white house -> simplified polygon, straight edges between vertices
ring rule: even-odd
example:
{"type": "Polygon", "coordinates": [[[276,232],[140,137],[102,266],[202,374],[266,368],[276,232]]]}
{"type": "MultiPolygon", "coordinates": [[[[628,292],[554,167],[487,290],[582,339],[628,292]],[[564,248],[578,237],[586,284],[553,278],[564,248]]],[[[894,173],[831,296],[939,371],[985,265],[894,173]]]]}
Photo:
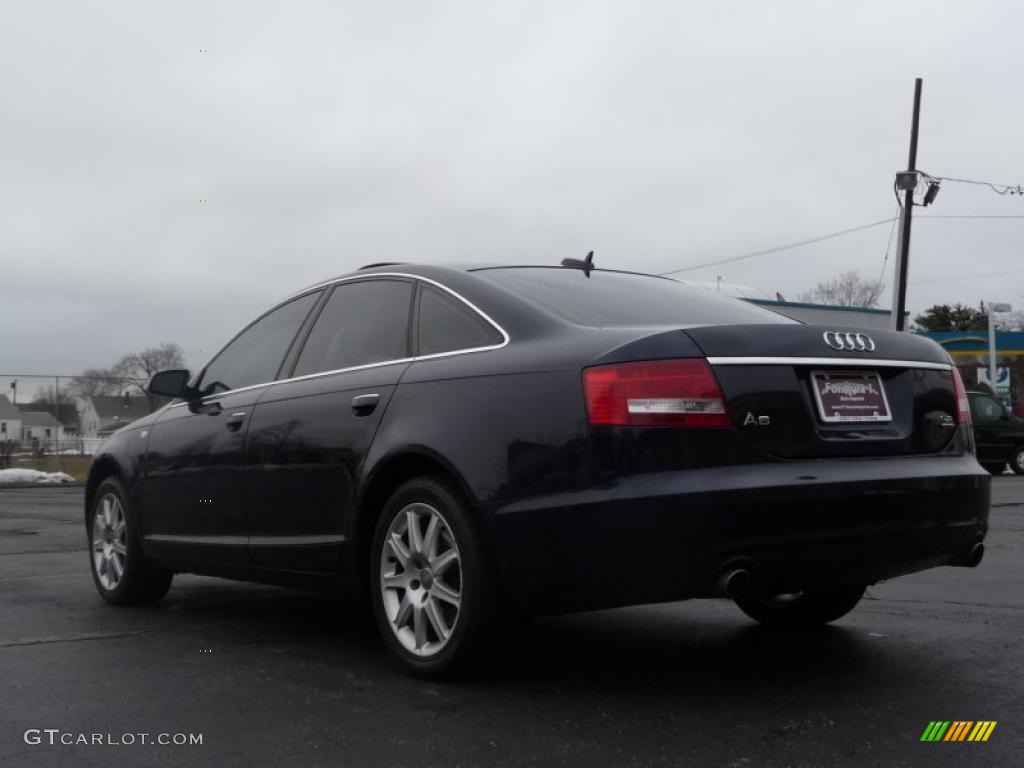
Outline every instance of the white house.
{"type": "Polygon", "coordinates": [[[6,395],[0,395],[0,443],[9,440],[16,442],[20,442],[22,429],[22,420],[23,414],[15,407],[12,404],[6,395]]]}
{"type": "Polygon", "coordinates": [[[22,419],[20,441],[23,448],[38,445],[44,446],[51,450],[55,449],[58,443],[63,443],[66,439],[63,425],[51,414],[44,411],[21,411],[20,415],[22,419]]]}
{"type": "Polygon", "coordinates": [[[92,396],[77,399],[81,437],[85,439],[104,438],[130,423],[150,413],[149,401],[145,398],[125,396],[92,396]]]}

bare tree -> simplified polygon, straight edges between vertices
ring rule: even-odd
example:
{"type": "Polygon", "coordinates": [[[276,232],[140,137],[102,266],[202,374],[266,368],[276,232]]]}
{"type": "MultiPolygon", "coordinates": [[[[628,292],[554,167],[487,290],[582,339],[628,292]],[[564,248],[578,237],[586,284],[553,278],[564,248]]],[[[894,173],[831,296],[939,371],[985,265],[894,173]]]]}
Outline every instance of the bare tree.
{"type": "Polygon", "coordinates": [[[837,277],[825,282],[819,282],[815,290],[800,295],[801,301],[838,306],[870,308],[876,306],[881,295],[884,285],[883,281],[866,279],[861,277],[857,270],[845,272],[837,277]]]}
{"type": "Polygon", "coordinates": [[[66,385],[61,387],[59,393],[54,384],[50,383],[37,388],[30,401],[32,405],[40,406],[38,410],[53,413],[53,408],[58,402],[65,403],[69,400],[68,388],[66,385]]]}
{"type": "Polygon", "coordinates": [[[155,409],[164,400],[148,393],[147,388],[149,381],[155,373],[163,370],[184,368],[183,350],[177,343],[163,343],[157,346],[148,348],[140,352],[125,355],[114,367],[116,374],[124,379],[124,385],[137,391],[148,398],[151,408],[155,409]]]}
{"type": "Polygon", "coordinates": [[[66,391],[71,397],[85,398],[93,396],[114,395],[120,392],[122,384],[112,369],[99,369],[91,368],[83,371],[81,375],[70,380],[66,391]]]}

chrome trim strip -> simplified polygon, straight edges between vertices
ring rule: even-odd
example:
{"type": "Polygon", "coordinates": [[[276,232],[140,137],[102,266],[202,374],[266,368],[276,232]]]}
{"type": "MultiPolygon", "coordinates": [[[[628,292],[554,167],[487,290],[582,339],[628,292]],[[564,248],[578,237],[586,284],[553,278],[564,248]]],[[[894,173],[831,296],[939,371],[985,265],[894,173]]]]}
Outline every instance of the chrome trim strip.
{"type": "Polygon", "coordinates": [[[338,545],[343,544],[347,538],[341,534],[322,534],[317,535],[277,536],[250,536],[249,543],[251,547],[260,547],[264,546],[273,547],[296,547],[338,545]]]}
{"type": "Polygon", "coordinates": [[[707,357],[708,363],[713,366],[718,365],[805,365],[835,367],[856,367],[863,368],[894,367],[939,370],[950,370],[952,364],[905,360],[858,358],[804,357],[790,357],[748,356],[746,357],[707,357]]]}
{"type": "MultiPolygon", "coordinates": [[[[502,336],[505,342],[501,346],[508,343],[509,337],[506,331],[486,313],[462,295],[445,285],[435,280],[423,276],[399,272],[380,272],[367,274],[351,275],[346,277],[336,278],[308,287],[287,297],[275,306],[279,306],[297,297],[312,291],[345,282],[357,280],[365,280],[383,277],[398,277],[426,282],[448,293],[468,306],[478,314],[498,331],[502,336]]],[[[499,344],[492,347],[485,347],[481,349],[499,348],[499,344]]]]}
{"type": "Polygon", "coordinates": [[[293,536],[243,536],[239,535],[217,536],[203,536],[168,534],[149,534],[142,537],[148,542],[163,544],[176,544],[241,547],[246,546],[317,546],[342,544],[347,540],[344,534],[301,535],[293,536]]]}
{"type": "MultiPolygon", "coordinates": [[[[498,344],[391,360],[308,374],[301,376],[265,382],[223,392],[213,393],[201,399],[204,404],[214,402],[224,396],[268,386],[322,377],[342,373],[375,368],[390,365],[415,362],[499,349],[509,345],[510,337],[503,327],[477,306],[456,291],[432,279],[407,273],[388,272],[356,275],[335,279],[303,289],[281,301],[264,314],[306,293],[344,282],[382,277],[399,277],[422,281],[430,284],[448,293],[473,310],[501,334],[503,341],[498,344]]],[[[169,404],[168,409],[190,404],[186,402],[169,404]]],[[[232,340],[253,322],[251,321],[232,336],[232,340]]]]}
{"type": "Polygon", "coordinates": [[[249,536],[239,535],[215,536],[200,536],[169,534],[148,534],[143,536],[144,541],[152,543],[165,544],[177,544],[238,547],[247,547],[249,543],[249,536]]]}

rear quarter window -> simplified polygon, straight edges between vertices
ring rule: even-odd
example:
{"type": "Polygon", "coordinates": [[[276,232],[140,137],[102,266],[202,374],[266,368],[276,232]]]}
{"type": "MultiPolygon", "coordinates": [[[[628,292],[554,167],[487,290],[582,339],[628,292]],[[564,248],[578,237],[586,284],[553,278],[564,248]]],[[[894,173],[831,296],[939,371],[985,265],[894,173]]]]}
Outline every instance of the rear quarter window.
{"type": "Polygon", "coordinates": [[[466,304],[431,287],[423,285],[420,292],[418,323],[418,354],[422,356],[447,352],[487,347],[502,343],[503,337],[497,330],[466,304]]]}
{"type": "Polygon", "coordinates": [[[587,276],[579,269],[533,267],[527,268],[492,268],[477,270],[474,274],[512,292],[546,311],[574,324],[596,327],[647,326],[690,326],[746,324],[796,324],[794,320],[743,301],[692,288],[670,279],[646,275],[596,270],[587,276]]]}

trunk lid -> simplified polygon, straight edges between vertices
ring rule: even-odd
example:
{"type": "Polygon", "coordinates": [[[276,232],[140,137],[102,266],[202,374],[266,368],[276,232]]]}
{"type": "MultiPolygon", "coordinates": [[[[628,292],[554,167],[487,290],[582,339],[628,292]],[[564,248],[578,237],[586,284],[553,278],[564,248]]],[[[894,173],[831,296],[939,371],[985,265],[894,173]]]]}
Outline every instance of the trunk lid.
{"type": "Polygon", "coordinates": [[[685,331],[708,359],[722,389],[737,431],[763,450],[782,458],[903,455],[938,453],[955,448],[957,400],[947,352],[932,341],[909,334],[882,330],[800,325],[739,325],[690,328],[685,331]]]}

